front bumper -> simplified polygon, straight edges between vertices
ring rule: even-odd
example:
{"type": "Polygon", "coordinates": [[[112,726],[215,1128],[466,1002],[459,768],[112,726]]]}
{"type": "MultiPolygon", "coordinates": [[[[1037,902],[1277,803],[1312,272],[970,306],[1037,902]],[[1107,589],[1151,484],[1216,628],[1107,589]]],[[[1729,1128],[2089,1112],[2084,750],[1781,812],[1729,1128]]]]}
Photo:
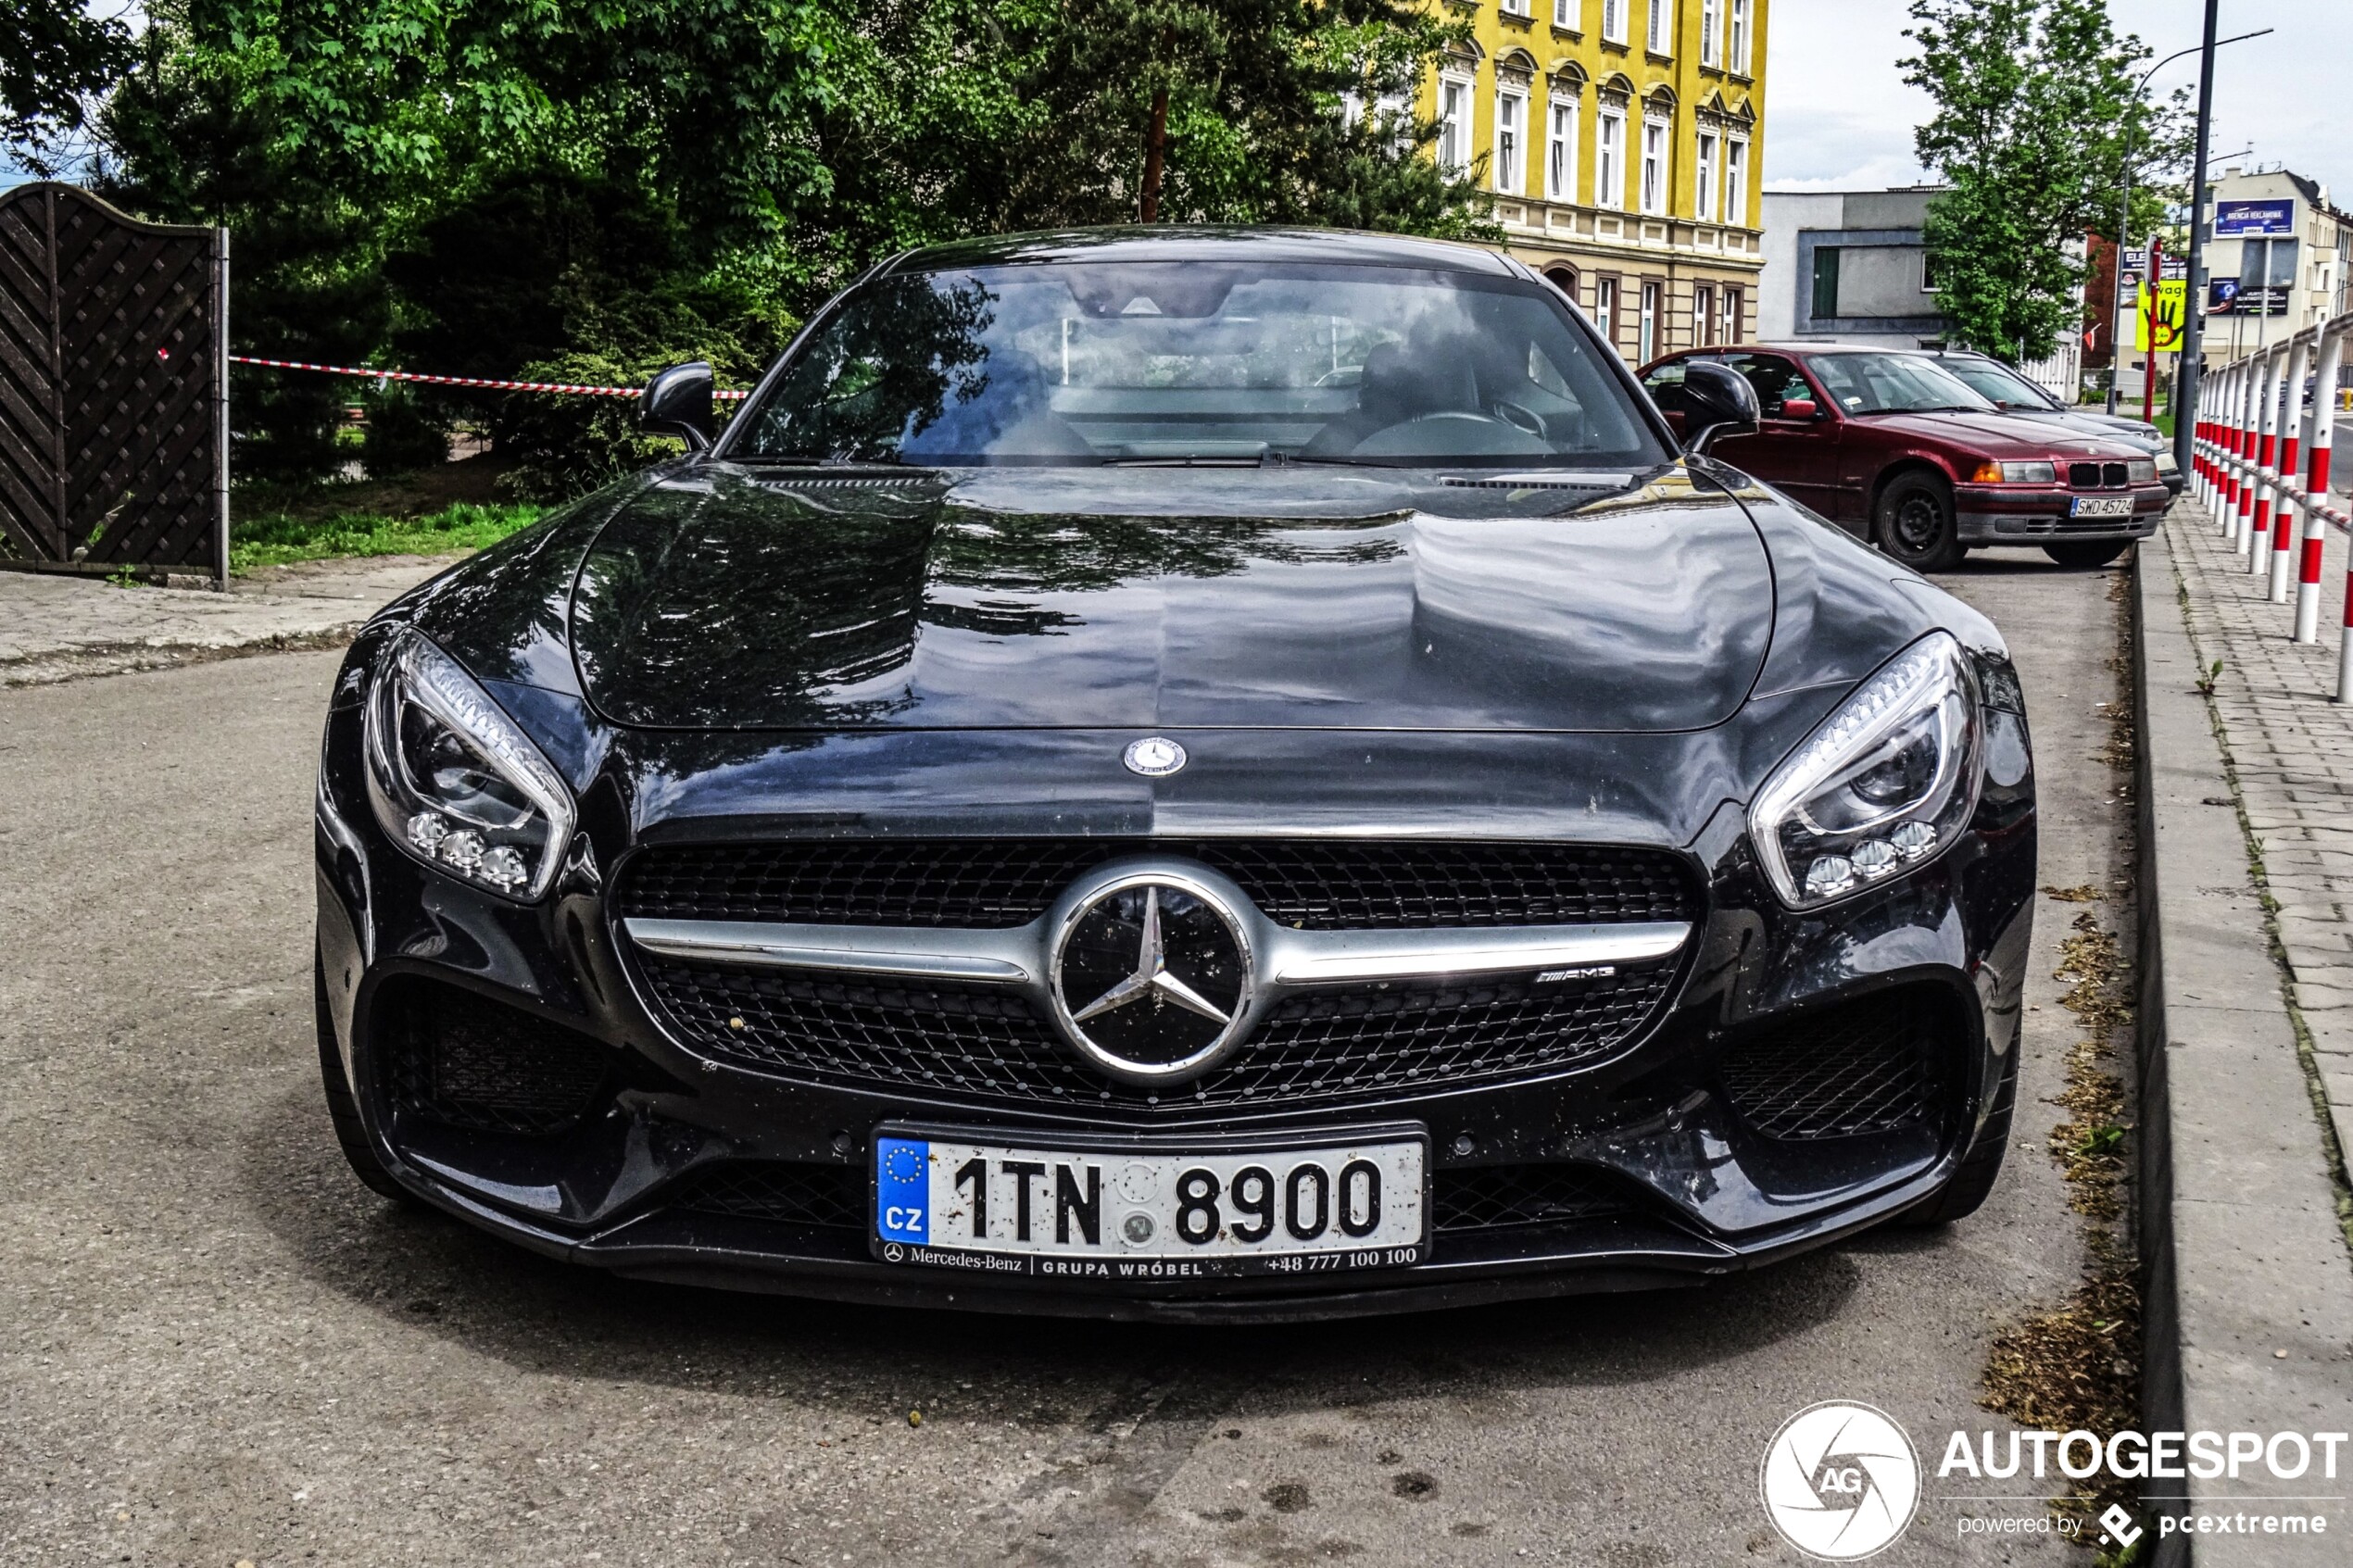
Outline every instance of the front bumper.
{"type": "MultiPolygon", "coordinates": [[[[982,1106],[942,1092],[800,1081],[691,1050],[651,997],[592,857],[580,857],[544,905],[524,908],[459,885],[416,863],[383,835],[364,802],[356,709],[331,714],[318,804],[319,957],[327,1031],[379,1160],[403,1185],[457,1216],[551,1257],[639,1277],[847,1299],[1161,1321],[1279,1321],[1693,1282],[1766,1263],[1894,1217],[1937,1192],[1977,1132],[2016,1034],[2034,879],[2034,823],[2023,720],[1989,713],[2008,774],[1989,785],[1973,830],[1921,871],[1825,913],[1799,919],[1780,909],[1754,872],[1735,807],[1720,810],[1687,853],[1705,890],[1705,916],[1683,951],[1667,1002],[1614,1055],[1585,1071],[1325,1103],[1151,1115],[982,1106]],[[1115,1285],[996,1277],[879,1260],[863,1223],[823,1223],[683,1208],[678,1197],[711,1170],[769,1161],[862,1185],[874,1127],[904,1118],[1049,1141],[1056,1128],[1189,1130],[1212,1145],[1223,1133],[1415,1122],[1427,1128],[1438,1182],[1570,1160],[1613,1184],[1628,1201],[1605,1213],[1437,1232],[1420,1265],[1353,1273],[1115,1285]],[[1897,999],[1948,1020],[1954,1069],[1932,1118],[1894,1130],[1808,1142],[1763,1136],[1725,1092],[1725,1054],[1767,1033],[1897,999]],[[452,1124],[422,1111],[396,1082],[396,1039],[422,987],[571,1032],[605,1063],[594,1114],[554,1135],[452,1124]]],[[[584,834],[617,872],[644,836],[595,790],[584,795],[584,834]]],[[[673,821],[661,837],[700,831],[673,821]]]]}
{"type": "Polygon", "coordinates": [[[2074,493],[2058,486],[1957,486],[1956,492],[1957,522],[1961,542],[1968,545],[2035,545],[2070,541],[2091,542],[2143,539],[2155,533],[2174,491],[2162,479],[2120,491],[2096,492],[2098,499],[2129,494],[2133,505],[2127,518],[2079,518],[2070,515],[2074,493]]]}

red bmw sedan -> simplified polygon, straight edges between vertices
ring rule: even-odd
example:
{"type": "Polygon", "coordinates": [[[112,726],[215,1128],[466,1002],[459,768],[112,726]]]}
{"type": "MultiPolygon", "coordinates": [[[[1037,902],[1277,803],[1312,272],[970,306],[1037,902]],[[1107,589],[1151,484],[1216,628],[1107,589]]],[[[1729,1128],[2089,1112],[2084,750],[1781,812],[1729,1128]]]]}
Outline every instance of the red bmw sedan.
{"type": "Polygon", "coordinates": [[[2038,546],[2064,567],[2096,567],[2154,531],[2169,499],[2153,458],[2141,446],[2012,418],[1928,358],[1906,352],[1827,345],[1762,345],[1679,352],[1644,366],[1640,378],[1669,422],[1681,431],[1683,368],[1697,358],[1725,363],[1750,382],[1757,394],[1762,420],[1755,433],[1725,434],[1711,448],[1711,456],[1740,468],[1918,571],[1949,570],[1971,548],[1995,545],[2038,546]]]}

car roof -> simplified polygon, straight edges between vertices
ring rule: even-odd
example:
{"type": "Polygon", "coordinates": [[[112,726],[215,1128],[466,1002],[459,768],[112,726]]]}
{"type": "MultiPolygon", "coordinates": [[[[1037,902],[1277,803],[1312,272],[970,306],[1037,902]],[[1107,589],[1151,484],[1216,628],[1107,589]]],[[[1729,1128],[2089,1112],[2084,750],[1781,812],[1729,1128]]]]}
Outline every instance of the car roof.
{"type": "Polygon", "coordinates": [[[1052,231],[973,238],[918,248],[893,258],[882,270],[887,273],[922,271],[970,266],[1075,262],[1240,261],[1372,265],[1524,279],[1531,276],[1525,268],[1494,252],[1471,245],[1394,234],[1305,228],[1140,225],[1122,227],[1052,231]]]}

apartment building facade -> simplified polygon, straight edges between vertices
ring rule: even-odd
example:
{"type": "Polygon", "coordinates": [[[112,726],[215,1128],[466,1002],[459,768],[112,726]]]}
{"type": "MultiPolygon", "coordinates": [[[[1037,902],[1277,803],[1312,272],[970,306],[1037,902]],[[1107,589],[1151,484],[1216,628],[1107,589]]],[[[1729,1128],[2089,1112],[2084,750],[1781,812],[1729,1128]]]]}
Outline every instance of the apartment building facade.
{"type": "Polygon", "coordinates": [[[1473,40],[1443,57],[1416,107],[1440,124],[1437,156],[1449,167],[1468,169],[1491,194],[1505,249],[1562,286],[1634,365],[1679,348],[1742,341],[1753,335],[1764,254],[1760,201],[1767,0],[1435,0],[1472,16],[1473,40]]]}

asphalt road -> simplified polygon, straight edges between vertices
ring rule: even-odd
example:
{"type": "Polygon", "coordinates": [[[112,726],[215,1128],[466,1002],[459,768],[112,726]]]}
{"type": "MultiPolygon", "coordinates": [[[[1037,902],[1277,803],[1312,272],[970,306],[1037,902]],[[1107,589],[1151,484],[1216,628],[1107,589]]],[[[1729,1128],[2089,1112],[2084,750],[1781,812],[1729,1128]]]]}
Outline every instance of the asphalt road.
{"type": "MultiPolygon", "coordinates": [[[[2051,973],[2070,908],[2043,904],[2011,1169],[1985,1211],[1947,1232],[1895,1231],[1705,1288],[1316,1327],[1225,1333],[862,1310],[631,1284],[551,1263],[367,1195],[343,1169],[321,1105],[308,997],[311,768],[333,653],[275,655],[0,695],[0,1556],[12,1562],[176,1564],[1187,1563],[1793,1563],[1756,1500],[1761,1453],[1786,1416],[1820,1399],[1863,1399],[1895,1415],[1933,1461],[1954,1427],[2000,1426],[1973,1405],[1991,1336],[2074,1282],[2078,1231],[2042,1146],[2069,1035],[2051,973]]],[[[2119,685],[2112,572],[2068,573],[2024,554],[1981,556],[1950,582],[2005,625],[2024,669],[2043,775],[2045,884],[2110,884],[2122,873],[2113,774],[2094,762],[2119,685]]],[[[2059,1561],[2053,1538],[1957,1539],[1957,1506],[1931,1475],[1919,1521],[1882,1562],[2059,1561]]],[[[2031,1499],[1969,1511],[2040,1515],[2031,1499]]]]}

